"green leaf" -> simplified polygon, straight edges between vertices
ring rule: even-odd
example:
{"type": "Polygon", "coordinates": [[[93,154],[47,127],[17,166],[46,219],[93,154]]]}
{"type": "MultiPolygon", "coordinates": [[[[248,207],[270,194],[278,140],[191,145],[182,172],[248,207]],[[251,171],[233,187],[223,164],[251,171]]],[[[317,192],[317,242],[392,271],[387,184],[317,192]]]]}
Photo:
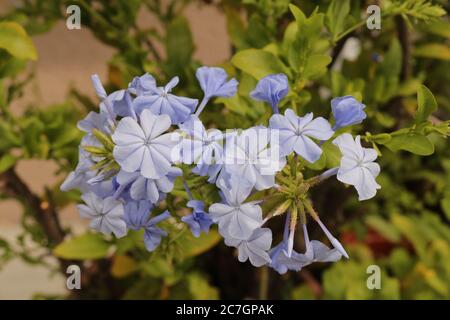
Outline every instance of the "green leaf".
{"type": "Polygon", "coordinates": [[[415,116],[415,120],[416,124],[426,121],[433,112],[437,110],[437,103],[433,95],[429,89],[425,85],[421,85],[417,92],[417,98],[418,108],[415,116]]]}
{"type": "Polygon", "coordinates": [[[289,5],[290,9],[295,18],[297,25],[296,31],[293,27],[288,31],[291,33],[295,32],[295,37],[292,41],[292,34],[285,35],[289,41],[285,41],[283,51],[287,52],[287,59],[291,68],[294,70],[295,74],[300,76],[297,83],[302,86],[306,80],[321,77],[326,71],[326,66],[332,61],[326,53],[328,42],[321,43],[321,32],[323,28],[324,20],[324,14],[320,13],[315,10],[308,18],[296,5],[289,5]]]}
{"type": "Polygon", "coordinates": [[[437,20],[423,25],[419,28],[427,32],[440,36],[450,39],[450,23],[449,21],[441,20],[437,20]]]}
{"type": "Polygon", "coordinates": [[[402,59],[402,53],[400,44],[397,38],[393,38],[389,48],[383,60],[380,65],[380,71],[382,75],[386,78],[394,77],[398,77],[401,71],[402,59]]]}
{"type": "Polygon", "coordinates": [[[174,266],[171,262],[162,257],[158,256],[154,258],[153,258],[149,261],[145,261],[145,260],[141,262],[141,266],[145,272],[153,277],[160,278],[170,278],[174,276],[175,275],[175,271],[174,266]]]}
{"type": "Polygon", "coordinates": [[[180,72],[190,63],[194,47],[192,36],[189,25],[185,17],[179,16],[170,22],[167,27],[165,43],[167,56],[166,62],[169,69],[169,72],[175,74],[180,72]]]}
{"type": "Polygon", "coordinates": [[[343,32],[348,21],[348,16],[350,12],[350,0],[333,0],[329,6],[326,15],[326,23],[331,34],[332,34],[332,39],[334,43],[338,35],[343,32]]]}
{"type": "Polygon", "coordinates": [[[297,287],[292,290],[292,294],[291,298],[294,300],[315,300],[315,295],[310,286],[303,284],[297,287]]]}
{"type": "Polygon", "coordinates": [[[317,9],[307,18],[303,12],[296,6],[290,3],[289,7],[297,23],[298,28],[297,33],[297,37],[303,40],[307,40],[311,45],[315,41],[320,38],[321,32],[323,26],[324,14],[320,13],[317,13],[317,9]]]}
{"type": "Polygon", "coordinates": [[[420,256],[424,255],[426,251],[427,242],[425,238],[420,230],[420,226],[411,218],[404,215],[398,214],[393,214],[391,217],[391,221],[394,226],[402,233],[402,235],[410,241],[420,256]]]}
{"type": "Polygon", "coordinates": [[[11,123],[4,121],[0,121],[0,136],[2,137],[0,140],[0,150],[6,150],[12,147],[17,146],[15,147],[21,146],[22,143],[20,137],[15,133],[11,123]]]}
{"type": "Polygon", "coordinates": [[[413,260],[408,253],[409,252],[405,249],[400,247],[401,248],[395,248],[392,252],[389,257],[389,261],[390,267],[393,271],[395,276],[399,278],[403,278],[411,269],[414,265],[414,261],[413,260]]]}
{"type": "Polygon", "coordinates": [[[219,234],[216,230],[210,230],[208,234],[203,233],[197,238],[193,236],[190,232],[186,233],[180,240],[179,242],[182,249],[182,253],[185,258],[192,257],[199,255],[207,251],[213,247],[219,242],[221,238],[219,234]]]}
{"type": "Polygon", "coordinates": [[[394,226],[379,216],[375,215],[371,215],[366,218],[366,222],[368,226],[372,227],[374,229],[380,234],[387,239],[393,242],[397,242],[401,239],[401,235],[394,226]]]}
{"type": "Polygon", "coordinates": [[[136,261],[132,258],[128,256],[124,255],[116,255],[114,258],[111,269],[111,273],[114,277],[119,278],[123,278],[129,275],[137,270],[137,266],[136,261]]]}
{"type": "Polygon", "coordinates": [[[14,76],[18,74],[25,69],[25,68],[27,64],[27,60],[22,59],[11,56],[8,52],[4,50],[0,50],[0,78],[14,77],[14,76]]]}
{"type": "Polygon", "coordinates": [[[228,34],[232,43],[236,48],[240,49],[248,47],[247,40],[245,34],[245,27],[242,21],[238,10],[236,10],[230,6],[224,5],[224,9],[227,21],[227,28],[228,34]]]}
{"type": "Polygon", "coordinates": [[[322,153],[319,159],[313,163],[311,163],[301,158],[301,163],[308,168],[314,170],[320,170],[324,169],[327,163],[326,154],[327,153],[323,152],[322,153]]]}
{"type": "Polygon", "coordinates": [[[327,65],[331,63],[332,59],[329,55],[321,54],[315,54],[310,56],[307,60],[306,65],[303,71],[302,76],[303,78],[312,80],[318,78],[327,72],[327,65]]]}
{"type": "Polygon", "coordinates": [[[445,214],[448,220],[450,220],[450,193],[447,197],[441,200],[441,207],[445,214]]]}
{"type": "Polygon", "coordinates": [[[391,140],[391,135],[387,133],[380,133],[382,134],[372,135],[374,136],[369,136],[369,141],[371,141],[380,144],[384,144],[391,140]]]}
{"type": "Polygon", "coordinates": [[[333,168],[339,166],[341,159],[341,153],[338,147],[331,142],[332,141],[328,141],[323,144],[322,149],[324,153],[326,156],[326,167],[329,168],[333,168]]]}
{"type": "Polygon", "coordinates": [[[58,257],[66,259],[74,259],[78,260],[93,259],[98,259],[106,257],[108,253],[110,246],[102,237],[101,235],[93,233],[87,233],[82,235],[66,240],[60,244],[53,250],[53,254],[58,257]]]}
{"type": "Polygon", "coordinates": [[[218,289],[210,285],[204,275],[195,272],[189,274],[186,279],[188,283],[189,290],[191,294],[193,299],[200,300],[212,300],[219,299],[219,293],[218,289]]]}
{"type": "Polygon", "coordinates": [[[270,74],[281,73],[285,73],[287,72],[286,68],[280,60],[273,54],[269,52],[259,49],[248,49],[239,52],[232,57],[231,63],[237,68],[249,74],[258,80],[270,74]]]}
{"type": "Polygon", "coordinates": [[[403,133],[398,135],[392,135],[390,140],[379,144],[384,145],[392,151],[396,152],[400,150],[404,150],[415,154],[424,156],[426,155],[430,155],[434,153],[434,146],[427,137],[416,133],[403,133]]]}
{"type": "Polygon", "coordinates": [[[447,61],[450,61],[450,49],[447,45],[438,43],[429,43],[416,47],[413,52],[416,57],[435,59],[447,61]]]}
{"type": "Polygon", "coordinates": [[[8,51],[12,55],[20,59],[24,59],[37,60],[37,52],[33,43],[31,39],[26,32],[22,26],[15,22],[0,22],[0,47],[8,51]]]}
{"type": "Polygon", "coordinates": [[[15,165],[15,164],[18,159],[12,155],[10,154],[5,154],[0,160],[0,173],[2,173],[9,169],[10,168],[15,165]]]}

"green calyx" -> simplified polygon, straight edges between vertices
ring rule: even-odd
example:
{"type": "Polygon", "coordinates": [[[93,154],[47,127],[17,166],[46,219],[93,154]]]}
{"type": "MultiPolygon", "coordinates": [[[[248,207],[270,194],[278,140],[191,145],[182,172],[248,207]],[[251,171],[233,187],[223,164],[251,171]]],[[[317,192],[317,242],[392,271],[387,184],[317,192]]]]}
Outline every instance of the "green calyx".
{"type": "Polygon", "coordinates": [[[113,150],[115,145],[110,136],[96,129],[92,129],[92,133],[101,145],[102,146],[83,146],[83,149],[89,153],[92,157],[95,163],[91,168],[93,170],[98,170],[102,173],[117,172],[120,170],[120,167],[113,157],[113,150]]]}
{"type": "Polygon", "coordinates": [[[289,212],[291,213],[291,218],[290,229],[295,228],[295,226],[298,221],[302,224],[306,224],[306,214],[309,214],[313,219],[317,219],[318,215],[313,208],[311,202],[308,197],[308,192],[310,188],[316,185],[320,182],[319,178],[316,176],[305,180],[302,171],[302,167],[295,155],[288,158],[288,164],[281,172],[276,175],[276,181],[279,187],[277,188],[275,193],[268,198],[276,199],[276,205],[272,206],[272,209],[268,215],[268,217],[277,216],[289,212]]]}

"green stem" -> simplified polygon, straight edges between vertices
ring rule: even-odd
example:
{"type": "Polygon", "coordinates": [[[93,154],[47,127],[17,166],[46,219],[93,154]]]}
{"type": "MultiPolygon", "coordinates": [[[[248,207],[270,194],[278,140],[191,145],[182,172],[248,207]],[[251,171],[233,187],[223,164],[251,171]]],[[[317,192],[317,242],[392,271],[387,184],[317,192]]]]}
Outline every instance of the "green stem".
{"type": "Polygon", "coordinates": [[[291,175],[293,176],[294,180],[296,179],[297,175],[297,168],[298,158],[297,154],[295,154],[291,162],[291,175]]]}
{"type": "MultiPolygon", "coordinates": [[[[366,24],[367,20],[365,19],[363,20],[362,20],[351,27],[337,36],[334,40],[334,42],[337,42],[352,32],[366,24]]],[[[384,13],[386,14],[381,14],[381,19],[385,18],[389,16],[389,13],[384,13]]]]}

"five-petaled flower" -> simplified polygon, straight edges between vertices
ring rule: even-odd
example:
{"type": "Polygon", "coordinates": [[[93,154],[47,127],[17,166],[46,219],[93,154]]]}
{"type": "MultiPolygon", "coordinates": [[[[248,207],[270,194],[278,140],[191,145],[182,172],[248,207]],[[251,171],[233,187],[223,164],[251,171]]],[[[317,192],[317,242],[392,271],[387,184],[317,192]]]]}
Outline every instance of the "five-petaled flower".
{"type": "Polygon", "coordinates": [[[267,264],[271,262],[271,260],[268,251],[270,248],[272,241],[272,233],[270,229],[266,228],[256,228],[252,233],[247,239],[235,239],[230,237],[225,239],[225,245],[235,247],[238,249],[238,259],[240,262],[244,262],[248,259],[252,265],[256,267],[260,267],[267,264]]]}
{"type": "Polygon", "coordinates": [[[187,134],[188,136],[182,139],[179,146],[181,159],[184,164],[195,164],[199,167],[201,167],[206,170],[205,166],[209,166],[218,163],[222,162],[223,150],[221,143],[224,135],[220,130],[214,129],[206,130],[202,122],[193,114],[187,121],[179,126],[181,130],[187,134]]]}
{"type": "Polygon", "coordinates": [[[209,207],[209,213],[213,221],[218,224],[221,235],[225,238],[229,237],[237,239],[248,239],[252,232],[262,224],[262,208],[255,202],[244,202],[251,192],[253,187],[246,179],[240,180],[236,177],[232,177],[230,182],[231,188],[225,185],[220,188],[225,199],[225,203],[215,203],[209,207]]]}
{"type": "Polygon", "coordinates": [[[125,236],[127,232],[127,228],[124,219],[124,209],[122,203],[116,200],[112,197],[108,197],[104,199],[101,198],[92,192],[81,195],[82,200],[87,204],[81,204],[77,206],[82,217],[91,219],[90,227],[105,234],[110,234],[112,233],[118,238],[125,236]]]}
{"type": "Polygon", "coordinates": [[[310,138],[314,138],[320,140],[327,140],[332,137],[334,133],[330,125],[327,120],[321,117],[315,118],[313,121],[313,114],[309,113],[302,117],[297,116],[292,109],[287,109],[284,116],[277,114],[273,115],[270,120],[270,128],[273,129],[279,130],[279,142],[280,150],[282,155],[288,155],[294,152],[302,157],[309,162],[312,163],[316,162],[320,157],[322,153],[322,149],[310,138]]]}
{"type": "Polygon", "coordinates": [[[175,177],[182,175],[182,169],[175,167],[171,167],[166,175],[156,179],[146,178],[138,172],[130,173],[122,170],[116,175],[117,183],[121,186],[115,191],[115,196],[118,197],[125,191],[129,191],[129,196],[134,200],[147,200],[154,204],[163,199],[165,195],[173,190],[175,177]]]}
{"type": "Polygon", "coordinates": [[[277,140],[278,136],[274,136],[272,131],[262,127],[252,127],[240,133],[235,133],[228,136],[224,151],[224,169],[230,175],[234,175],[239,176],[251,183],[257,190],[261,190],[271,188],[275,183],[275,174],[281,170],[286,165],[286,158],[278,151],[278,141],[272,141],[277,140]]]}
{"type": "Polygon", "coordinates": [[[179,140],[177,133],[170,133],[162,134],[169,129],[171,124],[169,116],[165,115],[154,115],[150,110],[144,110],[140,115],[140,123],[130,117],[124,117],[118,124],[117,128],[112,136],[115,146],[113,152],[114,157],[124,171],[132,173],[139,171],[143,177],[150,179],[158,179],[166,175],[169,171],[171,167],[172,156],[172,150],[177,144],[179,140]]]}
{"type": "Polygon", "coordinates": [[[156,249],[160,242],[162,237],[167,235],[167,232],[155,225],[169,218],[171,214],[167,211],[166,211],[152,218],[150,210],[154,207],[147,201],[130,201],[125,207],[125,218],[128,228],[135,230],[144,229],[144,241],[146,249],[151,252],[156,249]]]}
{"type": "Polygon", "coordinates": [[[355,140],[350,134],[344,133],[336,138],[333,143],[338,146],[342,154],[342,156],[339,169],[337,173],[337,179],[342,182],[354,186],[358,193],[360,201],[372,198],[381,187],[375,180],[380,172],[380,166],[374,162],[377,157],[377,152],[373,149],[361,147],[360,136],[357,136],[355,140]]]}
{"type": "Polygon", "coordinates": [[[192,233],[195,237],[199,237],[201,232],[208,233],[210,228],[213,223],[212,219],[210,218],[209,214],[204,211],[204,202],[197,200],[191,200],[187,202],[187,206],[193,209],[192,214],[182,217],[182,221],[189,225],[190,229],[192,233]]]}
{"type": "Polygon", "coordinates": [[[170,117],[172,124],[178,124],[184,122],[195,109],[199,100],[185,97],[176,96],[171,93],[172,89],[179,83],[179,77],[173,77],[165,87],[156,87],[149,90],[150,93],[136,97],[133,103],[136,113],[139,114],[145,110],[150,110],[153,114],[160,115],[167,115],[170,117]]]}

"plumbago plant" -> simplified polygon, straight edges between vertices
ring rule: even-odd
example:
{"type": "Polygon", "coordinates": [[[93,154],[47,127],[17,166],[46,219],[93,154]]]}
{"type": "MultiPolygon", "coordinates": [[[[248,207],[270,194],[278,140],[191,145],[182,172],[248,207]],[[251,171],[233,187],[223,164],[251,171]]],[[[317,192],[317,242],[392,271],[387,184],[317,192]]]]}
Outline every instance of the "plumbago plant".
{"type": "Polygon", "coordinates": [[[448,22],[438,18],[446,13],[438,1],[381,1],[382,30],[371,31],[366,28],[365,10],[372,2],[356,1],[225,1],[201,6],[215,6],[225,14],[233,55],[220,66],[207,66],[193,58],[194,46],[188,23],[181,13],[191,1],[85,1],[33,0],[19,6],[4,18],[15,24],[2,27],[33,48],[17,21],[32,35],[49,30],[64,14],[66,5],[77,4],[81,7],[83,28],[89,28],[97,39],[116,49],[104,87],[98,76],[91,77],[99,101],[94,101],[74,89],[65,104],[46,108],[31,108],[18,118],[6,108],[20,94],[23,84],[15,77],[26,59],[37,58],[5,44],[0,45],[6,58],[1,77],[13,79],[2,104],[1,131],[7,143],[1,146],[2,196],[19,199],[24,205],[23,234],[16,244],[1,240],[3,262],[17,255],[31,263],[51,265],[28,244],[29,240],[57,256],[63,274],[68,264],[78,264],[82,270],[82,291],[72,292],[73,297],[154,298],[315,298],[400,299],[449,298],[450,229],[448,223],[450,214],[448,146],[450,102],[448,88],[448,22]],[[34,194],[21,178],[15,164],[26,158],[53,159],[68,176],[41,195],[34,194]],[[95,231],[75,235],[61,226],[58,210],[75,201],[81,214],[95,231]],[[375,263],[382,269],[382,290],[368,290],[366,268],[375,263]],[[142,29],[135,20],[141,10],[148,10],[162,28],[142,29]],[[356,44],[357,57],[348,56],[346,46],[356,44]],[[80,121],[80,105],[88,114],[80,121]]]}
{"type": "Polygon", "coordinates": [[[65,192],[76,187],[83,192],[82,200],[86,203],[78,206],[82,217],[91,219],[90,227],[107,235],[112,234],[118,238],[126,236],[128,230],[144,230],[143,239],[147,250],[153,252],[168,233],[157,225],[171,217],[169,210],[158,212],[162,202],[174,188],[174,181],[178,176],[182,181],[188,198],[187,207],[192,208],[192,213],[179,219],[188,225],[195,238],[202,232],[208,233],[212,224],[216,223],[226,245],[237,248],[239,262],[248,261],[256,267],[267,265],[282,273],[291,270],[299,271],[303,267],[314,262],[327,262],[349,257],[342,245],[323,224],[308,195],[309,189],[333,175],[340,181],[355,187],[361,200],[371,199],[380,187],[375,180],[380,172],[376,150],[362,147],[360,135],[354,138],[348,133],[340,134],[331,141],[342,153],[339,166],[312,177],[306,178],[299,158],[311,164],[317,163],[323,152],[321,146],[332,138],[339,129],[363,122],[366,117],[364,105],[351,96],[334,98],[331,103],[334,121],[333,127],[322,117],[313,118],[313,112],[300,117],[288,107],[284,116],[279,113],[278,104],[289,92],[288,79],[285,74],[268,75],[260,80],[251,94],[252,98],[270,103],[274,114],[269,121],[269,128],[260,125],[241,130],[236,129],[224,133],[216,129],[206,130],[200,118],[201,113],[212,97],[231,97],[236,94],[238,83],[234,78],[230,80],[223,68],[202,66],[197,70],[196,75],[204,94],[202,101],[174,95],[172,90],[180,80],[176,77],[163,87],[158,87],[154,78],[148,74],[134,78],[127,88],[107,95],[97,76],[93,76],[94,88],[102,100],[98,112],[91,111],[77,126],[86,133],[81,142],[78,166],[60,186],[65,192]],[[188,180],[183,176],[198,175],[219,188],[222,200],[205,208],[205,199],[196,199],[190,190],[188,180]],[[264,226],[269,220],[282,215],[286,216],[282,242],[272,247],[272,231],[264,226]],[[310,242],[306,225],[308,216],[317,222],[332,245],[332,249],[316,239],[310,242]],[[297,227],[302,230],[306,249],[303,255],[294,250],[294,238],[297,227]],[[274,210],[263,213],[260,202],[274,202],[274,210]],[[170,130],[172,126],[178,126],[178,132],[170,130]]]}

